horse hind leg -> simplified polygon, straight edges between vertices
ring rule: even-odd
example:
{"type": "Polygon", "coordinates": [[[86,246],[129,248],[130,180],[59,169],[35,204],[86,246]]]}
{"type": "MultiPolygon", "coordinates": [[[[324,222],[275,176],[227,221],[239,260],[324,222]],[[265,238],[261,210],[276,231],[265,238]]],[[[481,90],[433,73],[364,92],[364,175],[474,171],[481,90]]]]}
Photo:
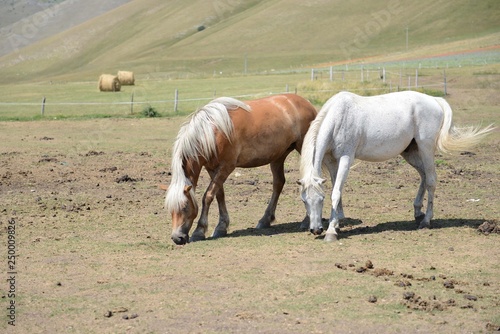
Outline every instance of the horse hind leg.
{"type": "Polygon", "coordinates": [[[257,229],[265,228],[269,228],[275,220],[275,213],[279,197],[281,193],[285,183],[284,166],[284,162],[286,155],[280,159],[271,163],[270,165],[273,177],[273,192],[271,198],[263,216],[259,221],[256,227],[257,229]]]}
{"type": "Polygon", "coordinates": [[[423,220],[425,215],[422,210],[423,206],[423,201],[426,189],[425,184],[425,173],[422,160],[421,160],[415,140],[413,140],[410,144],[401,155],[410,165],[416,169],[419,174],[421,178],[418,190],[413,204],[414,206],[414,213],[415,220],[418,224],[423,220]]]}
{"type": "Polygon", "coordinates": [[[424,145],[423,143],[418,146],[414,139],[405,151],[401,153],[404,159],[413,167],[417,170],[421,178],[421,180],[417,194],[414,203],[415,221],[419,224],[419,228],[423,228],[430,227],[430,221],[433,216],[433,200],[437,177],[435,170],[433,155],[434,150],[431,145],[424,145]],[[424,197],[426,189],[428,193],[428,203],[425,215],[422,210],[424,197]]]}
{"type": "Polygon", "coordinates": [[[431,220],[433,217],[433,209],[434,195],[436,187],[437,181],[437,176],[434,162],[435,142],[429,140],[423,145],[419,145],[419,149],[425,175],[425,186],[427,190],[428,195],[427,203],[427,207],[425,215],[423,219],[419,224],[419,228],[429,228],[431,220]]]}

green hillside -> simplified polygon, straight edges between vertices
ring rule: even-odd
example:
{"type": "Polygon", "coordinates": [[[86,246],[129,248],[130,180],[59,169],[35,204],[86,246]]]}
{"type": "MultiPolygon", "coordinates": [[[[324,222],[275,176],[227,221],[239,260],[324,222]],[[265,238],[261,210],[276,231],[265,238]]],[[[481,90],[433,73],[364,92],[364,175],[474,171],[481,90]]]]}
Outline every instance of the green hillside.
{"type": "Polygon", "coordinates": [[[373,1],[352,0],[348,1],[251,0],[247,1],[225,0],[205,1],[199,0],[133,1],[72,28],[53,35],[39,42],[0,58],[0,83],[54,80],[58,81],[93,80],[102,72],[113,73],[119,69],[133,70],[139,75],[170,75],[184,77],[190,75],[210,75],[214,72],[243,73],[245,58],[248,72],[297,68],[321,63],[338,62],[374,56],[390,59],[427,55],[500,45],[500,4],[499,0],[415,1],[403,0],[373,1]],[[408,50],[406,43],[406,31],[408,31],[408,50]]]}

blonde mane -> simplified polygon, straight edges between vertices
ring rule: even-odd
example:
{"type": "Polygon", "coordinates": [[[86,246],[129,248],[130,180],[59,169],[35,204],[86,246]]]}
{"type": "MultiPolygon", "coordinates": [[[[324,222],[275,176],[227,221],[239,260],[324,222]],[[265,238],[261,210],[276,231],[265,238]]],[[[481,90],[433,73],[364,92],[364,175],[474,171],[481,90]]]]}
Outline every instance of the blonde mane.
{"type": "MultiPolygon", "coordinates": [[[[194,160],[198,162],[200,157],[209,160],[212,156],[216,154],[216,132],[222,132],[230,141],[233,130],[233,124],[229,115],[229,111],[241,108],[249,112],[251,107],[240,101],[232,98],[222,97],[212,101],[191,115],[190,120],[182,125],[179,131],[175,142],[173,148],[171,168],[172,168],[172,179],[165,198],[165,205],[168,211],[180,211],[188,199],[183,194],[185,186],[192,185],[191,181],[186,177],[184,170],[184,163],[188,160],[194,160]]],[[[194,200],[194,186],[190,193],[194,200]]]]}

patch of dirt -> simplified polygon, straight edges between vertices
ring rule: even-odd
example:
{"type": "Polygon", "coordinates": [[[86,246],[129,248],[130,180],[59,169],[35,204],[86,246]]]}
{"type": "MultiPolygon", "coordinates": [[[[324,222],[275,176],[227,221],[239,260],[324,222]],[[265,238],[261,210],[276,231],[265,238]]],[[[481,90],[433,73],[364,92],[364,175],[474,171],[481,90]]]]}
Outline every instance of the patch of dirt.
{"type": "Polygon", "coordinates": [[[126,174],[120,177],[116,178],[115,182],[119,183],[130,182],[136,182],[142,180],[140,179],[133,178],[126,174]]]}
{"type": "Polygon", "coordinates": [[[86,157],[93,156],[97,156],[106,154],[102,151],[96,151],[92,150],[86,153],[85,154],[86,157]]]}
{"type": "Polygon", "coordinates": [[[497,221],[486,221],[480,225],[477,230],[481,233],[487,235],[493,233],[500,233],[500,225],[499,227],[497,221]]]}

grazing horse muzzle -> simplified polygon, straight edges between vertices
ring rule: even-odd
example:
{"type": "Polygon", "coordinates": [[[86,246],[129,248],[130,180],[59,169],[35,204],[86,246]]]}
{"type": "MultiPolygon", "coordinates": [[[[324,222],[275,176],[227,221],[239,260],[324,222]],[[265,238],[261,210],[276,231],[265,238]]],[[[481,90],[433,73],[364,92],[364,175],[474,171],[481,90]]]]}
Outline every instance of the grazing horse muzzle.
{"type": "Polygon", "coordinates": [[[315,235],[321,235],[323,232],[323,228],[316,228],[314,229],[310,229],[310,232],[315,235]]]}
{"type": "Polygon", "coordinates": [[[178,245],[183,245],[187,243],[189,239],[187,234],[180,232],[174,232],[176,233],[172,233],[171,238],[174,243],[178,245]]]}

